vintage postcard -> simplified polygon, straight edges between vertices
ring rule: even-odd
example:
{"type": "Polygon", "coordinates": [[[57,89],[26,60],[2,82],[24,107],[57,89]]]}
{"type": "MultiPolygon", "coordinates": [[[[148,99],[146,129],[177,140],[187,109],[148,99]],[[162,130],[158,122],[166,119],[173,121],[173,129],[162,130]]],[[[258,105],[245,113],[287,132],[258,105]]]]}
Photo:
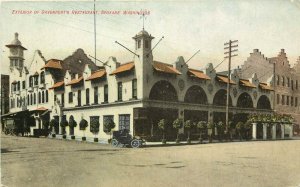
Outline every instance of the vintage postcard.
{"type": "Polygon", "coordinates": [[[1,187],[99,186],[149,187],[158,186],[199,186],[300,187],[300,0],[254,0],[146,1],[2,1],[0,9],[1,51],[1,187]]]}

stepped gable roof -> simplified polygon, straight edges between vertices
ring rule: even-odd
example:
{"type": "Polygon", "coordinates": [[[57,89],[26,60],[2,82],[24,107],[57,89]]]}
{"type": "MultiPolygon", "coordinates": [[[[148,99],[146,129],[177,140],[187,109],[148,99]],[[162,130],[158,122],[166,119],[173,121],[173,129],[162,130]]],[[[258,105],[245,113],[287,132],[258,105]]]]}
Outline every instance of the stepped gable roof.
{"type": "Polygon", "coordinates": [[[115,70],[109,75],[114,75],[120,73],[127,72],[134,69],[135,65],[134,62],[127,62],[129,63],[122,64],[115,70]]]}
{"type": "Polygon", "coordinates": [[[170,74],[181,75],[181,72],[180,72],[172,66],[172,65],[161,62],[155,61],[153,61],[153,65],[152,63],[154,70],[155,70],[159,72],[170,74]]]}

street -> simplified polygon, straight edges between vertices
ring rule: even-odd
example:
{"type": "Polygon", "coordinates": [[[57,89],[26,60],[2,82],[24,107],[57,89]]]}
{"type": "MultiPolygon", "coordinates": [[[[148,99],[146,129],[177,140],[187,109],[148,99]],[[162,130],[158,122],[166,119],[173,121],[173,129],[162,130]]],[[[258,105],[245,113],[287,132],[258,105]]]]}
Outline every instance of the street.
{"type": "Polygon", "coordinates": [[[16,186],[28,187],[41,186],[45,187],[52,186],[80,186],[84,187],[91,186],[169,186],[240,186],[289,187],[300,187],[300,140],[272,141],[258,141],[204,144],[158,147],[147,147],[138,149],[122,148],[113,148],[109,145],[85,143],[75,141],[44,138],[15,137],[2,135],[1,140],[1,173],[2,185],[11,187],[16,186]]]}

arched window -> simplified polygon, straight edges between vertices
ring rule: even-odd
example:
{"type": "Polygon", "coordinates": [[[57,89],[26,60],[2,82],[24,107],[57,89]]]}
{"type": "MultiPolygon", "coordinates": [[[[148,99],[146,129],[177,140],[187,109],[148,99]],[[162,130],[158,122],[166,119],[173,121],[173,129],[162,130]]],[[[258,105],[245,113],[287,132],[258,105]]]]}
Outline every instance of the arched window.
{"type": "Polygon", "coordinates": [[[30,98],[28,93],[27,98],[27,105],[31,104],[30,103],[30,99],[29,101],[30,98]]]}
{"type": "Polygon", "coordinates": [[[33,94],[31,94],[30,97],[30,105],[34,104],[33,103],[33,94]]]}
{"type": "Polygon", "coordinates": [[[42,73],[41,71],[40,78],[40,82],[41,84],[45,83],[45,75],[44,70],[42,73]]]}
{"type": "Polygon", "coordinates": [[[286,77],[282,76],[282,86],[285,86],[285,78],[286,77]]]}
{"type": "Polygon", "coordinates": [[[44,91],[42,91],[42,103],[46,102],[45,101],[45,98],[44,91]]]}
{"type": "Polygon", "coordinates": [[[34,93],[33,98],[33,104],[36,104],[36,93],[34,93]]]}
{"type": "Polygon", "coordinates": [[[245,93],[242,93],[239,97],[237,101],[237,107],[246,108],[253,108],[253,102],[251,97],[248,93],[244,92],[245,93]]]}
{"type": "Polygon", "coordinates": [[[257,105],[257,109],[271,109],[271,106],[270,101],[267,96],[263,95],[259,98],[257,105]]]}
{"type": "Polygon", "coordinates": [[[175,89],[172,85],[172,84],[167,81],[163,80],[154,84],[154,85],[151,89],[149,97],[149,99],[155,100],[170,101],[178,101],[177,93],[175,89]]]}
{"type": "Polygon", "coordinates": [[[46,90],[46,104],[48,101],[48,90],[46,90]]]}
{"type": "Polygon", "coordinates": [[[41,103],[41,92],[39,92],[38,95],[38,103],[41,103]]]}
{"type": "Polygon", "coordinates": [[[280,85],[280,77],[281,76],[277,75],[277,85],[280,85]]]}
{"type": "Polygon", "coordinates": [[[187,91],[185,95],[184,101],[188,103],[207,104],[208,100],[207,102],[207,97],[205,91],[199,86],[193,86],[191,87],[187,90],[187,91]]]}
{"type": "MultiPolygon", "coordinates": [[[[227,91],[223,89],[219,90],[215,95],[213,101],[214,106],[215,105],[222,106],[226,106],[227,96],[227,91]]],[[[232,106],[232,100],[230,96],[229,99],[229,106],[232,106]]]]}

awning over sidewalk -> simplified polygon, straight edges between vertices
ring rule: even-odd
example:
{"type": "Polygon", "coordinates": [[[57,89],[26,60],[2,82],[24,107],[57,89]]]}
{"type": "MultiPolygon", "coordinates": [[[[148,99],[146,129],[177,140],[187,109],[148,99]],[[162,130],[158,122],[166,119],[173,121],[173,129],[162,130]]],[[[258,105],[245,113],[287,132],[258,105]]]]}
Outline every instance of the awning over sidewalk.
{"type": "Polygon", "coordinates": [[[24,111],[13,112],[1,115],[1,118],[6,118],[13,117],[19,114],[23,113],[28,112],[28,110],[24,110],[24,111]]]}

